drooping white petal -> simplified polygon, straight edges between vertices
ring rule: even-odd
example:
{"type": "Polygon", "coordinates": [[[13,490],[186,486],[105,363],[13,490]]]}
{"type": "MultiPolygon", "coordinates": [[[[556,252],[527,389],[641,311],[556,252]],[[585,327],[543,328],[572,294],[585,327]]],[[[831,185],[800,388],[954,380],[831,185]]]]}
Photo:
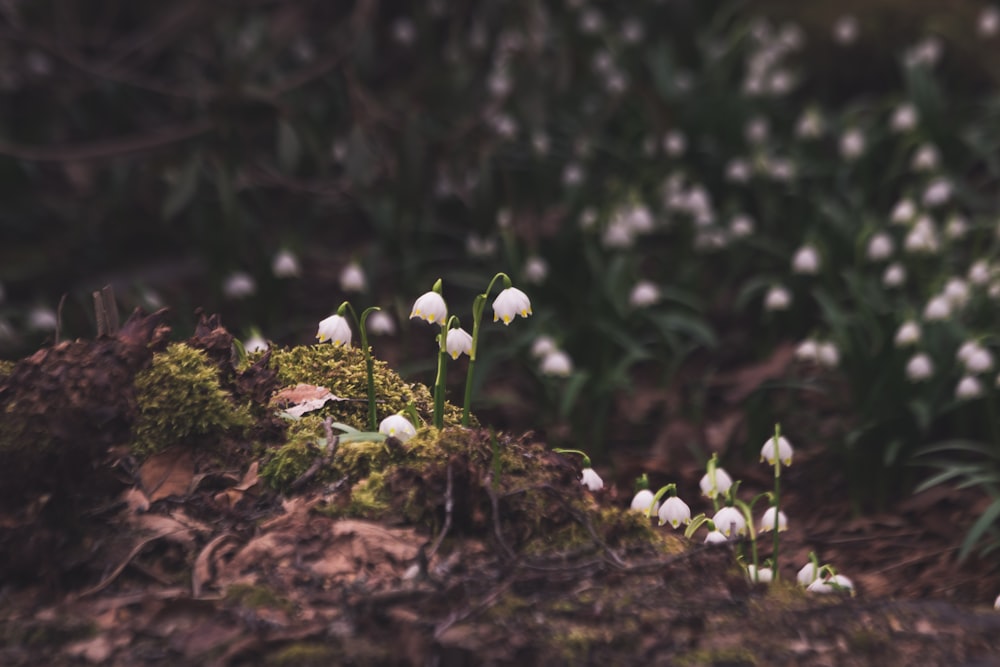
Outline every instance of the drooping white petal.
{"type": "Polygon", "coordinates": [[[600,476],[591,468],[586,468],[582,470],[581,483],[592,491],[598,491],[604,488],[604,483],[600,476]]]}
{"type": "Polygon", "coordinates": [[[412,423],[405,417],[399,414],[395,414],[387,417],[380,422],[379,429],[379,433],[394,437],[401,441],[405,442],[416,434],[416,430],[412,423]]]}
{"type": "Polygon", "coordinates": [[[442,296],[435,291],[429,291],[418,298],[415,302],[411,312],[410,319],[417,318],[423,319],[430,323],[444,323],[447,318],[447,307],[442,296]]]}
{"type": "Polygon", "coordinates": [[[457,359],[459,355],[463,354],[470,355],[472,347],[472,337],[468,332],[461,328],[457,328],[448,330],[446,338],[446,349],[448,353],[453,359],[457,359]]]}
{"type": "Polygon", "coordinates": [[[352,334],[348,321],[342,315],[334,314],[320,322],[316,336],[320,343],[330,340],[335,345],[341,345],[348,346],[351,344],[352,334]]]}
{"type": "Polygon", "coordinates": [[[501,320],[507,326],[518,315],[526,317],[532,314],[530,300],[524,292],[514,287],[510,287],[501,291],[494,301],[493,305],[494,315],[494,321],[501,320]]]}

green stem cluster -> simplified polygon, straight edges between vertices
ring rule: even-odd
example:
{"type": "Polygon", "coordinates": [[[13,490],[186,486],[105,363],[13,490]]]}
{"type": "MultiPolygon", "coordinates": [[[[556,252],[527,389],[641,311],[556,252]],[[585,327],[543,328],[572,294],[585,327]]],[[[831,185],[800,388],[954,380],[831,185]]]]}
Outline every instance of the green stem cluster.
{"type": "Polygon", "coordinates": [[[466,427],[470,426],[470,414],[474,371],[477,354],[482,318],[488,298],[497,280],[502,278],[505,288],[513,286],[510,279],[504,272],[499,272],[493,278],[484,292],[476,296],[473,303],[473,326],[471,334],[472,342],[469,354],[469,359],[464,394],[462,418],[462,425],[466,427]]]}

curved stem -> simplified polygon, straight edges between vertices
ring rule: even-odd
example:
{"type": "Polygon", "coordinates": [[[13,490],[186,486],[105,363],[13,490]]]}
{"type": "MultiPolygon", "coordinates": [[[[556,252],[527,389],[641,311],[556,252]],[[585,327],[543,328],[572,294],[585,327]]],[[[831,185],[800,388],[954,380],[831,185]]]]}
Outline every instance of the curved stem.
{"type": "Polygon", "coordinates": [[[476,296],[473,303],[473,317],[472,342],[469,354],[469,358],[463,402],[462,425],[467,428],[470,424],[470,414],[473,377],[478,347],[482,315],[485,309],[486,302],[497,280],[502,279],[506,287],[511,287],[510,278],[504,272],[498,272],[491,280],[485,292],[476,296]]]}
{"type": "Polygon", "coordinates": [[[443,428],[443,416],[446,388],[446,376],[447,352],[446,346],[447,328],[447,323],[444,323],[438,336],[439,344],[437,376],[436,379],[434,393],[434,411],[433,422],[435,427],[439,429],[443,428]]]}

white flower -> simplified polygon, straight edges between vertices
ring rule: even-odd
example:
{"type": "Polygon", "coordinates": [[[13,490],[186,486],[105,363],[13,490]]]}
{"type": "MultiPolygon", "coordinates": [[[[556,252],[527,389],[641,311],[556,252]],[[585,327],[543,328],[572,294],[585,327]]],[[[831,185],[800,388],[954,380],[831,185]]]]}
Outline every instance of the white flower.
{"type": "Polygon", "coordinates": [[[847,576],[837,574],[825,579],[816,579],[806,587],[809,592],[823,593],[830,593],[839,591],[845,589],[854,589],[853,583],[847,576]]]}
{"type": "Polygon", "coordinates": [[[744,183],[750,180],[751,174],[751,168],[749,164],[746,160],[739,158],[733,158],[726,164],[726,180],[735,183],[744,183]]]}
{"type": "Polygon", "coordinates": [[[598,491],[604,488],[604,484],[602,478],[590,467],[582,469],[581,483],[591,491],[598,491]]]}
{"type": "Polygon", "coordinates": [[[803,586],[807,586],[817,580],[819,569],[816,564],[811,561],[809,561],[799,570],[796,577],[799,584],[803,586]]]}
{"type": "Polygon", "coordinates": [[[928,379],[933,375],[934,369],[933,364],[929,356],[924,353],[918,353],[909,360],[906,366],[906,373],[909,380],[913,382],[920,382],[928,379]]]}
{"type": "Polygon", "coordinates": [[[904,64],[908,67],[914,67],[923,65],[932,66],[936,64],[940,59],[943,49],[942,43],[936,36],[931,36],[926,38],[909,49],[904,54],[904,64]]]}
{"type": "Polygon", "coordinates": [[[980,13],[977,19],[977,32],[980,37],[985,38],[989,38],[997,35],[1000,30],[1000,10],[996,7],[986,6],[980,13]]]}
{"type": "MultiPolygon", "coordinates": [[[[649,511],[651,505],[653,505],[655,494],[648,489],[641,489],[635,495],[630,506],[632,510],[645,513],[649,511]]],[[[654,512],[659,509],[659,504],[657,501],[654,512]]]]}
{"type": "Polygon", "coordinates": [[[903,198],[895,205],[891,214],[891,222],[895,224],[901,224],[910,222],[917,215],[917,210],[914,203],[911,199],[903,198]]]}
{"type": "Polygon", "coordinates": [[[963,376],[956,387],[955,394],[956,398],[960,400],[968,400],[977,398],[983,394],[983,387],[981,382],[977,378],[967,375],[963,376]]]}
{"type": "Polygon", "coordinates": [[[222,289],[226,297],[233,299],[241,299],[249,297],[255,294],[256,290],[256,283],[252,276],[245,272],[238,271],[231,274],[224,280],[222,289]]]}
{"type": "Polygon", "coordinates": [[[412,44],[416,37],[416,29],[414,24],[409,18],[401,17],[395,21],[392,27],[393,38],[401,45],[408,46],[412,44]]]}
{"type": "Polygon", "coordinates": [[[379,432],[388,436],[394,437],[403,442],[416,435],[416,430],[413,424],[405,417],[399,414],[394,414],[387,417],[380,422],[379,428],[379,432]]]}
{"type": "Polygon", "coordinates": [[[951,315],[951,311],[952,307],[951,302],[945,295],[937,295],[930,300],[925,307],[923,314],[924,319],[930,321],[940,321],[947,320],[951,315]]]}
{"type": "Polygon", "coordinates": [[[900,348],[915,345],[921,339],[921,330],[919,325],[916,321],[910,320],[903,323],[897,331],[894,341],[896,346],[900,348]]]}
{"type": "Polygon", "coordinates": [[[523,271],[524,277],[529,283],[538,284],[544,282],[548,274],[548,263],[541,257],[536,255],[528,258],[525,263],[523,271]]]}
{"type": "Polygon", "coordinates": [[[632,308],[641,308],[653,305],[660,299],[660,291],[658,287],[650,281],[643,280],[636,283],[631,292],[629,298],[629,303],[632,308]]]}
{"type": "Polygon", "coordinates": [[[834,23],[833,30],[833,38],[837,43],[845,46],[854,43],[858,37],[859,29],[859,24],[857,19],[851,15],[846,15],[841,17],[834,23]]]}
{"type": "Polygon", "coordinates": [[[930,182],[924,191],[922,199],[925,206],[938,206],[945,203],[951,198],[952,192],[952,186],[950,181],[945,177],[938,177],[930,182]]]}
{"type": "Polygon", "coordinates": [[[462,354],[470,355],[472,347],[472,337],[468,332],[461,328],[448,329],[446,337],[446,352],[455,360],[462,354]]]}
{"type": "Polygon", "coordinates": [[[582,167],[577,163],[569,163],[564,168],[562,175],[562,181],[565,186],[570,187],[574,187],[580,184],[583,180],[585,175],[582,167]]]}
{"type": "Polygon", "coordinates": [[[505,325],[509,325],[512,320],[518,315],[525,317],[532,314],[530,301],[526,294],[517,288],[509,287],[500,292],[493,303],[494,317],[493,321],[501,320],[505,325]]]}
{"type": "Polygon", "coordinates": [[[913,224],[904,242],[904,247],[908,252],[933,254],[939,250],[940,244],[933,219],[930,216],[924,215],[918,218],[913,224]]]}
{"type": "Polygon", "coordinates": [[[730,221],[729,226],[729,232],[733,238],[741,238],[746,237],[753,233],[754,229],[754,221],[749,215],[743,214],[735,215],[730,221]]]}
{"type": "Polygon", "coordinates": [[[557,349],[550,352],[544,356],[540,364],[540,372],[545,375],[552,376],[567,377],[573,372],[573,366],[571,358],[563,351],[557,349]]]}
{"type": "Polygon", "coordinates": [[[897,262],[888,266],[884,272],[882,278],[882,282],[887,287],[900,287],[906,280],[906,274],[905,267],[901,264],[897,262]]]}
{"type": "Polygon", "coordinates": [[[496,251],[497,246],[496,239],[489,237],[470,234],[466,240],[466,251],[470,257],[479,258],[491,257],[496,251]]]}
{"type": "Polygon", "coordinates": [[[747,565],[747,573],[749,581],[753,583],[770,583],[773,579],[773,569],[766,567],[758,568],[751,564],[747,565]]]}
{"type": "Polygon", "coordinates": [[[269,348],[268,343],[263,337],[258,334],[254,334],[243,343],[244,350],[248,353],[264,352],[269,348]]]}
{"type": "Polygon", "coordinates": [[[892,254],[894,250],[894,244],[891,236],[887,233],[883,232],[879,232],[870,238],[867,248],[867,255],[868,259],[874,262],[881,261],[889,258],[892,254]]]}
{"type": "Polygon", "coordinates": [[[367,283],[365,275],[360,265],[352,262],[344,267],[340,274],[339,279],[342,290],[346,292],[361,292],[365,291],[367,287],[367,283]]]}
{"type": "Polygon", "coordinates": [[[659,525],[670,524],[672,528],[676,529],[682,524],[689,524],[691,519],[691,512],[689,506],[682,500],[675,496],[671,496],[664,501],[658,511],[659,525]]]}
{"type": "Polygon", "coordinates": [[[890,124],[891,129],[895,132],[900,133],[914,129],[918,121],[918,113],[914,105],[910,103],[905,103],[897,107],[893,114],[890,124]]]}
{"type": "Polygon", "coordinates": [[[366,320],[366,328],[369,333],[376,335],[393,335],[396,331],[396,325],[391,315],[384,311],[380,310],[371,313],[366,320]]]}
{"type": "Polygon", "coordinates": [[[764,307],[768,311],[779,311],[788,309],[792,301],[791,293],[784,287],[776,284],[769,289],[765,297],[764,307]]]}
{"type": "Polygon", "coordinates": [[[284,249],[277,252],[272,261],[272,273],[279,278],[287,278],[298,277],[301,273],[301,269],[297,258],[290,250],[284,249]]]}
{"type": "Polygon", "coordinates": [[[531,348],[531,355],[537,358],[541,358],[557,350],[557,346],[555,342],[550,336],[544,335],[539,335],[534,341],[531,348]]]}
{"type": "Polygon", "coordinates": [[[811,245],[805,245],[798,249],[794,256],[792,264],[792,269],[794,273],[806,275],[814,275],[819,272],[820,262],[820,258],[817,249],[811,245]]]}
{"type": "Polygon", "coordinates": [[[447,307],[443,298],[440,294],[434,291],[429,291],[418,298],[415,302],[411,312],[410,319],[417,318],[423,319],[430,323],[444,323],[447,318],[447,307]]]}
{"type": "Polygon", "coordinates": [[[936,169],[940,162],[940,156],[939,152],[935,146],[931,144],[922,144],[916,151],[911,161],[911,168],[915,171],[932,171],[936,169]]]}
{"type": "Polygon", "coordinates": [[[749,143],[757,145],[761,144],[767,139],[769,132],[769,128],[767,120],[761,117],[755,117],[748,122],[745,128],[745,137],[749,143]]]}
{"type": "Polygon", "coordinates": [[[633,246],[635,241],[635,237],[634,230],[630,227],[621,219],[615,219],[610,222],[605,230],[602,240],[603,245],[607,248],[629,248],[633,246]]]}
{"type": "Polygon", "coordinates": [[[967,276],[970,283],[980,287],[985,285],[989,282],[992,272],[988,260],[979,259],[970,266],[967,276]]]}
{"type": "Polygon", "coordinates": [[[814,108],[810,108],[804,112],[798,121],[796,127],[796,135],[801,138],[817,138],[823,133],[823,120],[818,110],[814,108]]]}
{"type": "MultiPolygon", "coordinates": [[[[777,457],[783,464],[787,466],[791,465],[793,453],[793,448],[787,439],[783,436],[778,436],[777,457]]],[[[760,461],[765,462],[773,466],[776,462],[775,451],[775,439],[772,437],[766,440],[761,449],[760,454],[760,461]]]]}
{"type": "Polygon", "coordinates": [[[795,357],[800,361],[814,363],[817,361],[818,351],[818,344],[812,339],[808,339],[801,342],[797,347],[795,351],[795,357]]]}
{"type": "MultiPolygon", "coordinates": [[[[765,511],[761,519],[760,528],[761,532],[773,531],[775,527],[775,518],[776,508],[772,506],[765,511]]],[[[784,512],[778,510],[777,514],[777,518],[778,532],[787,530],[787,518],[784,512]]]]}
{"type": "Polygon", "coordinates": [[[840,152],[843,157],[848,160],[854,160],[861,156],[865,150],[865,138],[862,132],[856,128],[850,128],[841,136],[840,143],[840,152]]]}
{"type": "Polygon", "coordinates": [[[965,217],[956,214],[951,216],[946,223],[945,232],[946,237],[950,240],[958,240],[966,236],[969,230],[969,222],[965,217]]]}
{"type": "Polygon", "coordinates": [[[838,366],[839,362],[839,351],[836,345],[829,341],[817,344],[817,360],[819,364],[828,368],[834,368],[838,366]]]}
{"type": "Polygon", "coordinates": [[[34,307],[28,314],[27,321],[27,326],[29,330],[41,332],[50,331],[55,331],[58,326],[58,318],[56,313],[52,309],[42,306],[34,307]]]}
{"type": "Polygon", "coordinates": [[[729,490],[733,483],[733,481],[729,474],[722,468],[716,467],[715,470],[714,479],[710,479],[708,472],[703,476],[699,483],[703,495],[711,499],[717,496],[725,495],[729,490]]]}
{"type": "Polygon", "coordinates": [[[942,293],[952,307],[960,309],[965,306],[969,299],[970,295],[970,290],[968,285],[963,279],[956,277],[952,277],[946,283],[942,293]]]}
{"type": "Polygon", "coordinates": [[[672,157],[677,157],[683,154],[686,149],[687,144],[684,135],[680,132],[675,130],[667,133],[663,140],[663,147],[665,152],[672,157]]]}
{"type": "Polygon", "coordinates": [[[723,543],[727,542],[728,538],[721,532],[717,530],[709,532],[706,536],[704,543],[708,544],[723,543]]]}
{"type": "Polygon", "coordinates": [[[746,521],[742,513],[737,509],[733,507],[723,507],[716,512],[712,519],[712,521],[718,531],[722,533],[727,537],[745,534],[747,531],[746,521]]]}
{"type": "Polygon", "coordinates": [[[352,338],[352,331],[346,318],[338,314],[334,314],[320,322],[316,336],[320,343],[330,340],[333,345],[338,345],[350,346],[352,338]]]}

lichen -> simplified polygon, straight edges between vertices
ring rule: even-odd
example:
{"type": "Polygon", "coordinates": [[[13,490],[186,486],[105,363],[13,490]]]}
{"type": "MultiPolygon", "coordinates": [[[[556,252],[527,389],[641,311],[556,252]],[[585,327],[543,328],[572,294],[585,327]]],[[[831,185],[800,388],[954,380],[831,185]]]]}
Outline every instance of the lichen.
{"type": "Polygon", "coordinates": [[[219,372],[204,352],[182,343],[173,343],[165,351],[154,355],[151,367],[138,373],[135,380],[138,409],[138,417],[133,428],[133,451],[141,457],[177,444],[215,444],[228,435],[239,435],[253,423],[249,405],[238,405],[220,385],[219,372]]]}
{"type": "Polygon", "coordinates": [[[0,360],[0,378],[10,375],[15,365],[15,362],[7,360],[0,360]]]}

